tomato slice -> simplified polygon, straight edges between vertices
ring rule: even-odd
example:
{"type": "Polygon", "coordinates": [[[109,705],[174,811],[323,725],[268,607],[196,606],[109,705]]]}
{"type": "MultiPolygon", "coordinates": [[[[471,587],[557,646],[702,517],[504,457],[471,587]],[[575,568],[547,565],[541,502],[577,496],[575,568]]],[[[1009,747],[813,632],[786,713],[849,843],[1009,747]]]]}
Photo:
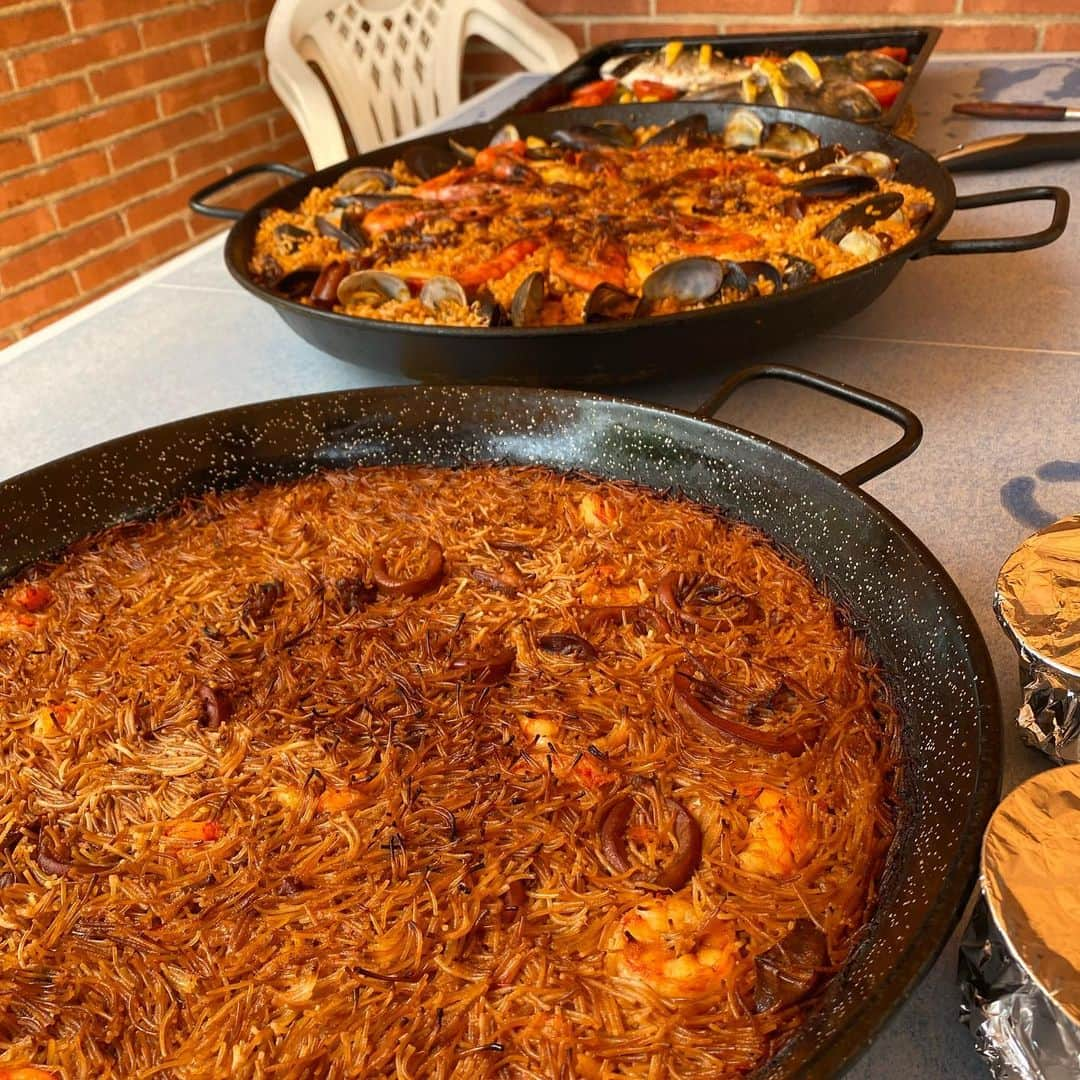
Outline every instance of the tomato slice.
{"type": "Polygon", "coordinates": [[[884,110],[892,106],[902,89],[904,84],[902,80],[870,80],[863,84],[875,98],[884,110]]]}
{"type": "Polygon", "coordinates": [[[909,53],[907,48],[896,46],[886,46],[873,50],[876,54],[889,57],[901,63],[906,64],[908,60],[909,53]]]}
{"type": "Polygon", "coordinates": [[[679,91],[660,82],[649,80],[635,80],[633,84],[633,91],[635,98],[640,101],[646,98],[654,99],[658,101],[671,101],[679,96],[679,91]]]}
{"type": "Polygon", "coordinates": [[[588,105],[598,105],[605,104],[613,95],[618,85],[618,81],[614,79],[601,79],[584,84],[574,89],[571,94],[571,102],[576,105],[583,105],[587,103],[581,99],[588,99],[588,105]]]}

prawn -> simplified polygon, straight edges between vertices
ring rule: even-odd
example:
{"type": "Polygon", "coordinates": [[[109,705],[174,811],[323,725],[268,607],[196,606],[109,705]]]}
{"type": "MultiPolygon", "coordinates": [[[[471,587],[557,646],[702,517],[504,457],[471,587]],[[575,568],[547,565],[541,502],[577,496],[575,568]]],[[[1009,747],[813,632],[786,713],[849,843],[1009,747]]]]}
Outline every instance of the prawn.
{"type": "Polygon", "coordinates": [[[628,266],[625,253],[620,246],[613,243],[604,243],[597,250],[592,265],[573,262],[565,248],[557,247],[552,250],[549,267],[551,272],[576,288],[590,292],[604,282],[622,289],[626,284],[628,266]]]}
{"type": "Polygon", "coordinates": [[[773,788],[765,787],[757,789],[750,816],[746,845],[736,858],[742,870],[772,877],[785,877],[794,873],[809,851],[812,837],[809,820],[802,806],[789,795],[773,788]]]}
{"type": "Polygon", "coordinates": [[[572,776],[591,791],[618,778],[617,773],[605,767],[602,761],[585,754],[571,754],[554,749],[553,745],[561,733],[561,724],[553,719],[534,715],[519,717],[519,724],[527,740],[527,749],[539,749],[550,759],[552,771],[560,778],[572,776]]]}
{"type": "Polygon", "coordinates": [[[721,991],[734,967],[738,946],[731,924],[712,916],[702,916],[688,899],[677,895],[665,898],[644,900],[622,916],[610,937],[607,946],[610,965],[617,973],[646,985],[663,996],[671,998],[696,998],[721,991]]]}
{"type": "Polygon", "coordinates": [[[541,246],[538,239],[525,238],[513,242],[504,248],[489,260],[475,265],[461,268],[455,274],[457,280],[465,288],[475,287],[504,276],[541,246]]]}

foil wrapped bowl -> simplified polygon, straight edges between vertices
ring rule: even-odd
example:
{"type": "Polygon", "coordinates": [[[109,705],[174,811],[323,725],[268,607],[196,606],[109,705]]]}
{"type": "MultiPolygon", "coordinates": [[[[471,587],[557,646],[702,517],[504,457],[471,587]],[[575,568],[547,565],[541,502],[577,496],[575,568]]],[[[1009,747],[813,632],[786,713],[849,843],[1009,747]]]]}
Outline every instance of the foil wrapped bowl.
{"type": "Polygon", "coordinates": [[[998,1080],[1073,1080],[1080,1075],[1080,764],[1049,770],[1028,780],[1005,798],[993,815],[984,838],[981,861],[982,893],[962,940],[959,973],[963,1000],[961,1017],[974,1034],[976,1048],[998,1080]]]}
{"type": "Polygon", "coordinates": [[[1001,623],[1018,649],[1024,702],[1017,719],[1024,741],[1060,763],[1080,762],[1080,514],[1061,519],[1025,540],[1002,566],[997,581],[993,606],[1001,623]]]}

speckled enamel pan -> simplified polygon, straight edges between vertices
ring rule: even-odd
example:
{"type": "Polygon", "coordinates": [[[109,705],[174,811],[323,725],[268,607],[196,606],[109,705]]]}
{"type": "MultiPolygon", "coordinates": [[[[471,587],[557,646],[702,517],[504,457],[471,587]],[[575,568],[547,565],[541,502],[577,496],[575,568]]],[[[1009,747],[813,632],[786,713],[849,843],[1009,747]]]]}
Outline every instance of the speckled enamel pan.
{"type": "Polygon", "coordinates": [[[938,562],[905,527],[857,486],[912,453],[922,433],[917,419],[901,407],[811,374],[780,367],[742,371],[697,415],[601,396],[564,392],[471,388],[399,387],[298,397],[236,408],[153,428],[58,460],[0,484],[0,579],[114,522],[155,513],[185,496],[253,481],[273,481],[349,464],[418,463],[446,466],[493,460],[584,470],[608,478],[630,479],[660,490],[671,487],[758,527],[799,557],[845,608],[882,661],[906,725],[905,812],[878,908],[865,938],[804,1028],[757,1074],[762,1078],[835,1076],[857,1057],[922,977],[948,938],[974,881],[980,839],[1000,787],[999,707],[990,661],[972,614],[938,562]],[[842,477],[778,445],[709,418],[722,399],[742,381],[767,376],[796,381],[888,417],[906,429],[895,445],[842,477]]]}
{"type": "MultiPolygon", "coordinates": [[[[188,204],[199,213],[235,220],[225,244],[225,262],[232,276],[248,291],[271,306],[297,334],[317,348],[342,359],[425,382],[589,386],[714,370],[718,361],[744,361],[782,343],[801,339],[864,309],[888,287],[909,259],[927,256],[1021,251],[1050,244],[1062,234],[1068,218],[1069,197],[1062,188],[1029,187],[957,197],[951,176],[929,153],[888,133],[859,123],[789,109],[761,108],[756,110],[767,125],[778,121],[803,127],[819,136],[823,145],[838,143],[852,150],[875,150],[897,159],[897,178],[931,191],[936,206],[916,237],[884,257],[829,279],[765,297],[662,316],[574,326],[480,328],[400,324],[323,311],[280,296],[255,282],[247,269],[261,215],[272,208],[294,209],[314,187],[329,187],[345,172],[359,165],[386,167],[410,149],[430,142],[445,150],[448,135],[465,146],[484,146],[508,118],[382,148],[309,176],[287,164],[253,165],[208,185],[192,196],[188,204]],[[946,240],[938,237],[957,210],[1036,200],[1051,201],[1055,208],[1050,226],[1023,236],[946,240]],[[298,178],[246,212],[210,204],[207,200],[250,174],[267,170],[298,178]]],[[[609,120],[634,125],[662,125],[695,113],[706,115],[711,131],[720,131],[737,106],[704,102],[671,103],[569,110],[512,117],[522,135],[550,136],[557,129],[609,120]]]]}

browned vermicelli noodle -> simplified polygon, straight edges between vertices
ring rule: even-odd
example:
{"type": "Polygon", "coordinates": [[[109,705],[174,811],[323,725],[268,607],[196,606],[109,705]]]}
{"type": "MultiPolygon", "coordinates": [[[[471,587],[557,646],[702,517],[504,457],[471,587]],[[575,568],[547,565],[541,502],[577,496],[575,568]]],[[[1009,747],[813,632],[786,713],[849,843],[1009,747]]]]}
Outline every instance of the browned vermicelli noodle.
{"type": "Polygon", "coordinates": [[[537,468],[361,468],[192,500],[159,520],[109,529],[0,593],[0,1065],[28,1064],[73,1076],[698,1077],[742,1074],[767,1057],[802,1020],[866,922],[893,832],[900,726],[873,660],[830,600],[760,534],[679,497],[537,468]],[[762,989],[799,934],[821,940],[822,952],[778,1001],[762,989]],[[674,892],[654,883],[685,849],[686,816],[701,829],[701,856],[674,892]],[[628,812],[621,855],[611,847],[613,806],[628,812]],[[443,559],[417,596],[395,587],[443,559]],[[652,941],[637,922],[649,911],[668,920],[652,941]],[[788,752],[753,745],[769,735],[799,738],[788,752]],[[694,700],[676,702],[677,672],[694,700]]]}

